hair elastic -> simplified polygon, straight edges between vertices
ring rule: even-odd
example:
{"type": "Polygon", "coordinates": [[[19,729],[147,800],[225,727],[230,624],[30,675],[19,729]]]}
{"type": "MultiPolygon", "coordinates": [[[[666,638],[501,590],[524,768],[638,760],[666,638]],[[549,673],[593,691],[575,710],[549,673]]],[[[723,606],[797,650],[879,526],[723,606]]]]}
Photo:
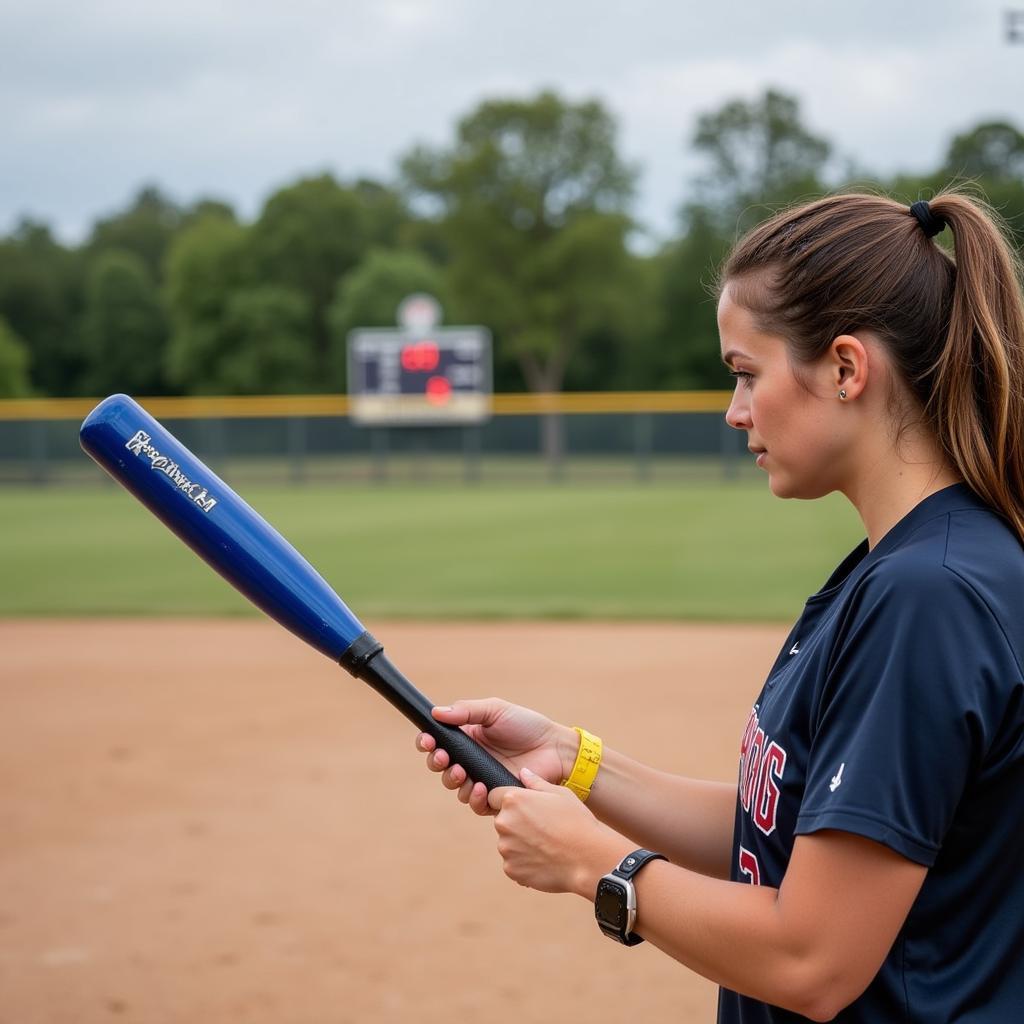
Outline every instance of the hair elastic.
{"type": "Polygon", "coordinates": [[[920,200],[910,205],[910,212],[916,218],[927,237],[932,238],[946,228],[947,224],[945,218],[932,212],[928,202],[924,200],[920,200]]]}

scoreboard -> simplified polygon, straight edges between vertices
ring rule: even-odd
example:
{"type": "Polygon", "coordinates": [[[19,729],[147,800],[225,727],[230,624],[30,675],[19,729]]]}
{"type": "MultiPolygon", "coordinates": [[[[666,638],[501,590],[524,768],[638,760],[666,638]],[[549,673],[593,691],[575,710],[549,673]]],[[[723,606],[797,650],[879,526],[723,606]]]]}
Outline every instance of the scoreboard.
{"type": "Polygon", "coordinates": [[[492,385],[491,336],[486,328],[473,326],[461,327],[453,326],[426,330],[359,328],[348,334],[348,384],[351,419],[365,425],[451,425],[481,423],[490,416],[492,385]]]}

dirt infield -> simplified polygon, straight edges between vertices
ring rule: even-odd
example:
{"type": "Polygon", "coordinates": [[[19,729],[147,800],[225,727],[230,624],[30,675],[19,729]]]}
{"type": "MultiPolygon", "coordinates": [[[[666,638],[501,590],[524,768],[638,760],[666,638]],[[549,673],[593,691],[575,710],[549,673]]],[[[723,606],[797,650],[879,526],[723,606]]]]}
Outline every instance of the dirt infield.
{"type": "MultiPolygon", "coordinates": [[[[248,620],[208,622],[158,621],[0,622],[0,1018],[1,1024],[91,1024],[102,1021],[333,1024],[446,1019],[636,1021],[713,1021],[715,988],[647,945],[628,951],[600,937],[587,906],[573,896],[545,896],[513,885],[501,872],[490,822],[475,818],[422,769],[410,726],[377,696],[271,623],[248,620]]],[[[497,693],[598,733],[609,743],[671,770],[726,780],[735,774],[740,729],[785,630],[780,627],[566,624],[435,625],[370,622],[396,662],[436,701],[497,693]]]]}

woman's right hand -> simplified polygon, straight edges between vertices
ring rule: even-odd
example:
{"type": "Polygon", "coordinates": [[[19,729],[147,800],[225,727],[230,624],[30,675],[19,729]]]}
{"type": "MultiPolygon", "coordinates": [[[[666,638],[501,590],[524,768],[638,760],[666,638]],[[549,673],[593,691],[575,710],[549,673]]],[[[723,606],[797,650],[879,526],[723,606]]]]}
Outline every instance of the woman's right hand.
{"type": "MultiPolygon", "coordinates": [[[[459,727],[476,742],[503,764],[517,777],[524,766],[552,784],[558,784],[572,772],[580,740],[574,730],[556,723],[535,711],[495,698],[458,701],[450,707],[434,707],[432,713],[436,720],[447,725],[459,727]]],[[[445,788],[456,790],[460,801],[469,805],[476,814],[487,815],[495,813],[488,805],[486,787],[469,779],[461,765],[451,764],[448,752],[438,748],[435,739],[427,733],[420,733],[416,738],[417,749],[427,753],[427,766],[432,771],[441,773],[445,788]]]]}

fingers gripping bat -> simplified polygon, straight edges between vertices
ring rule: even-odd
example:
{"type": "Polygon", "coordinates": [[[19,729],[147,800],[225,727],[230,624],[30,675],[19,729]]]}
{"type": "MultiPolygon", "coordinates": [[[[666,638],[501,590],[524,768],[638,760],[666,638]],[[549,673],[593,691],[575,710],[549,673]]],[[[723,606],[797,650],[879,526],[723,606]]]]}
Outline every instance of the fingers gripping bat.
{"type": "Polygon", "coordinates": [[[273,528],[193,454],[127,395],[113,395],[101,402],[86,418],[79,433],[83,450],[217,572],[271,618],[373,688],[450,754],[451,764],[461,764],[469,778],[489,788],[522,785],[505,768],[461,730],[435,721],[431,715],[432,704],[389,660],[382,647],[313,567],[273,528]]]}

